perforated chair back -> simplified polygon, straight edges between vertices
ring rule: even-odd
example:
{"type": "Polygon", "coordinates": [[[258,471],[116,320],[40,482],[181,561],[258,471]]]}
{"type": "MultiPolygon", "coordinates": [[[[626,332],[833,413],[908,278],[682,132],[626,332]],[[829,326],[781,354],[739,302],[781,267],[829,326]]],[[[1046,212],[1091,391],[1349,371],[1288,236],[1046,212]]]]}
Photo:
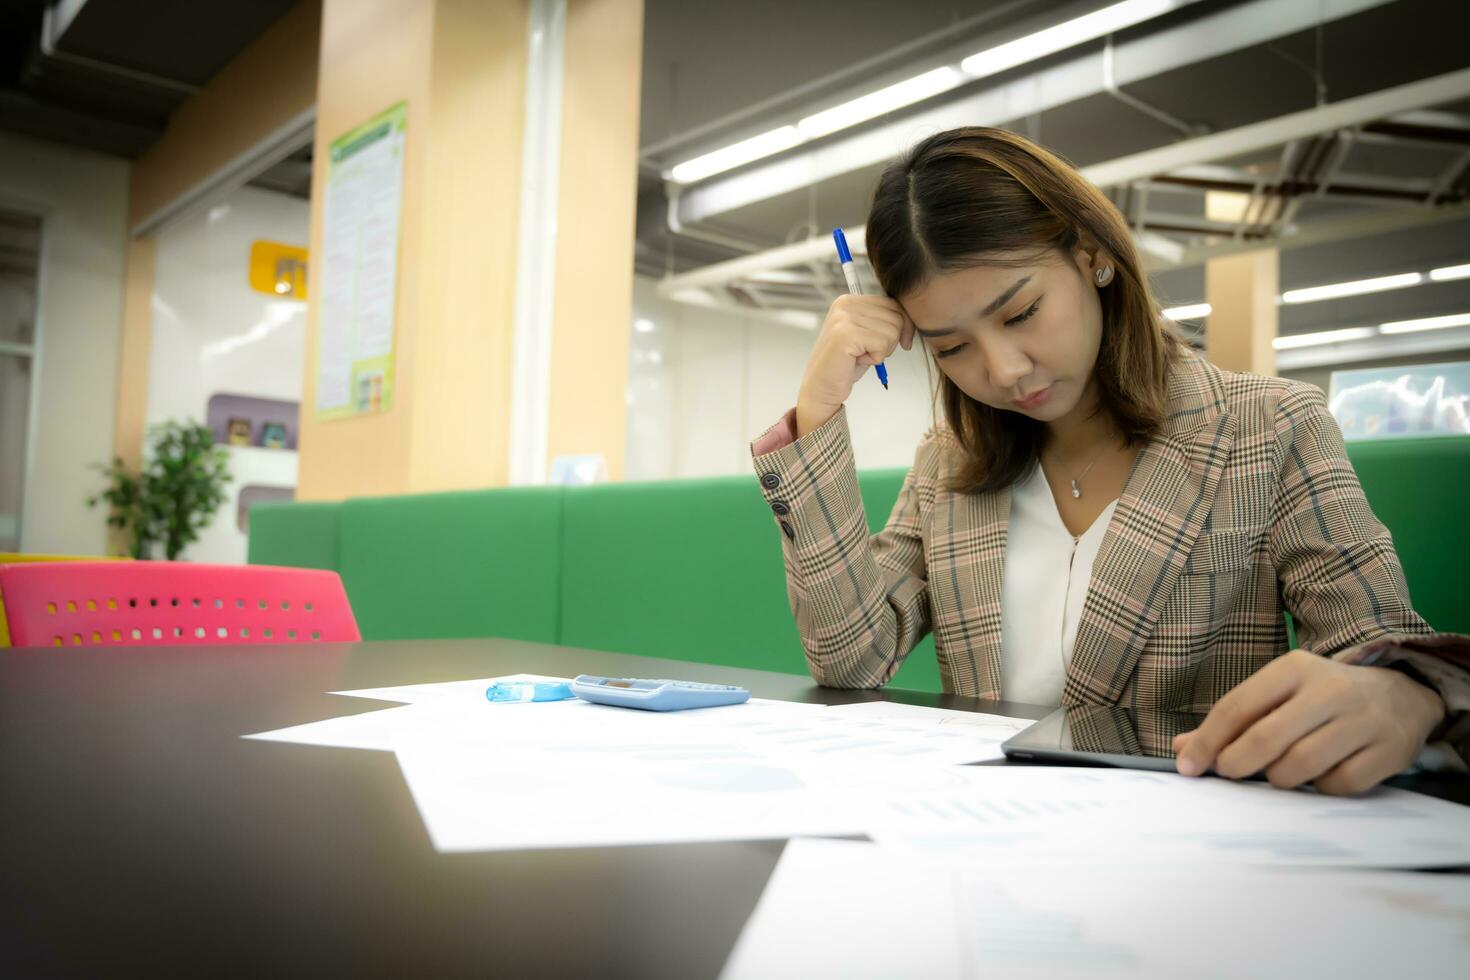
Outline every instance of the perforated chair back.
{"type": "Polygon", "coordinates": [[[351,642],[362,639],[339,576],[331,571],[263,566],[231,566],[168,562],[67,562],[63,563],[0,565],[0,587],[13,645],[20,647],[59,646],[137,646],[272,643],[351,642]]]}

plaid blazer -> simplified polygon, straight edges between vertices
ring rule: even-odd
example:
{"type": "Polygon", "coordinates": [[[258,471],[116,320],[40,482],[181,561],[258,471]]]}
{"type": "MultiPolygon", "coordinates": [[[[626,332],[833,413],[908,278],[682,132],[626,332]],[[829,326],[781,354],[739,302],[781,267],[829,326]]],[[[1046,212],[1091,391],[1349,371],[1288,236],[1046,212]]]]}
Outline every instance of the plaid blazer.
{"type": "MultiPolygon", "coordinates": [[[[1170,373],[1166,423],[1137,458],[1097,555],[1061,702],[1201,712],[1289,646],[1282,611],[1292,611],[1300,647],[1355,663],[1404,662],[1443,694],[1450,709],[1443,732],[1460,752],[1470,739],[1470,639],[1433,633],[1412,608],[1390,535],[1370,511],[1320,388],[1283,379],[1222,371],[1190,351],[1180,355],[1170,373]]],[[[945,691],[996,699],[1001,693],[1001,598],[1011,494],[963,494],[948,488],[961,448],[952,433],[940,426],[925,434],[884,530],[870,537],[862,507],[844,410],[797,441],[792,411],[752,445],[755,467],[782,537],[789,598],[812,675],[820,685],[877,688],[888,681],[923,635],[932,631],[945,691]]]]}

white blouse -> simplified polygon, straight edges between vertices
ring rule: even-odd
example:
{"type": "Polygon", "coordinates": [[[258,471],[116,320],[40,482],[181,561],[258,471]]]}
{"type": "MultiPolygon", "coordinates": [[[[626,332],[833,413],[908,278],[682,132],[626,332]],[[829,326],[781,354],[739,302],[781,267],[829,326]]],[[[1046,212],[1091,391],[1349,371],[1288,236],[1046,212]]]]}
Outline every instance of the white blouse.
{"type": "Polygon", "coordinates": [[[1059,705],[1095,560],[1118,501],[1114,499],[1082,535],[1074,538],[1064,524],[1039,463],[1027,478],[1012,488],[1002,587],[1002,698],[1040,705],[1059,705]]]}

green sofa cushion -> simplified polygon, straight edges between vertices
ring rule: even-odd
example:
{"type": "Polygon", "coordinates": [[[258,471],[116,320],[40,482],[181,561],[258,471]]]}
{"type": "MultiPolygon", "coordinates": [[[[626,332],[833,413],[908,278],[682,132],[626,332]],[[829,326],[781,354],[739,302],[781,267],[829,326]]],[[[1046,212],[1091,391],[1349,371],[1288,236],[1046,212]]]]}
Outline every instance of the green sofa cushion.
{"type": "Polygon", "coordinates": [[[343,505],[333,502],[281,502],[257,504],[249,509],[248,563],[281,566],[337,570],[339,559],[339,515],[343,505]]]}
{"type": "Polygon", "coordinates": [[[492,636],[549,643],[557,642],[561,569],[560,562],[561,488],[510,488],[348,500],[341,512],[341,575],[365,640],[492,636]]]}
{"type": "Polygon", "coordinates": [[[1438,631],[1470,633],[1470,568],[1465,559],[1470,553],[1470,508],[1465,489],[1470,486],[1470,437],[1450,436],[1349,442],[1347,451],[1376,517],[1390,529],[1404,571],[1414,608],[1438,631]]]}

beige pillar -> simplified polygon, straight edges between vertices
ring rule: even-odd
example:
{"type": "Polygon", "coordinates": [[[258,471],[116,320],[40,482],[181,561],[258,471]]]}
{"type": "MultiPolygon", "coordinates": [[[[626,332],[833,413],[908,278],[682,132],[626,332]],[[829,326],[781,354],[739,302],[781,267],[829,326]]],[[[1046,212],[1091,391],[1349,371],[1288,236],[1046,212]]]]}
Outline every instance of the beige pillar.
{"type": "MultiPolygon", "coordinates": [[[[319,161],[334,138],[401,100],[408,104],[395,337],[396,380],[392,407],[386,412],[327,422],[315,420],[316,314],[309,331],[301,429],[300,500],[506,485],[509,479],[512,391],[523,380],[513,377],[522,149],[529,22],[527,0],[326,0],[323,16],[316,146],[319,161]]],[[[621,476],[633,266],[643,0],[567,0],[549,375],[546,397],[546,455],[601,453],[614,480],[621,476]]],[[[312,249],[320,255],[326,169],[319,166],[313,176],[312,249]]],[[[320,263],[311,264],[311,295],[316,298],[320,263]]]]}
{"type": "Polygon", "coordinates": [[[601,454],[606,461],[610,480],[621,479],[624,459],[627,379],[632,300],[642,46],[643,0],[568,0],[559,181],[547,460],[566,454],[601,454]]]}
{"type": "MultiPolygon", "coordinates": [[[[407,121],[394,341],[395,387],[390,410],[341,420],[317,421],[315,410],[319,262],[310,263],[312,310],[308,333],[300,435],[299,499],[327,499],[504,484],[507,472],[515,271],[527,28],[525,0],[325,0],[322,23],[315,160],[326,161],[330,144],[340,135],[399,102],[406,102],[407,121]]],[[[321,255],[327,167],[313,169],[311,254],[321,255]]]]}
{"type": "Polygon", "coordinates": [[[1212,259],[1206,263],[1206,302],[1212,307],[1207,322],[1206,344],[1209,361],[1226,370],[1272,375],[1276,373],[1273,340],[1278,336],[1279,253],[1273,248],[1212,259]]]}

